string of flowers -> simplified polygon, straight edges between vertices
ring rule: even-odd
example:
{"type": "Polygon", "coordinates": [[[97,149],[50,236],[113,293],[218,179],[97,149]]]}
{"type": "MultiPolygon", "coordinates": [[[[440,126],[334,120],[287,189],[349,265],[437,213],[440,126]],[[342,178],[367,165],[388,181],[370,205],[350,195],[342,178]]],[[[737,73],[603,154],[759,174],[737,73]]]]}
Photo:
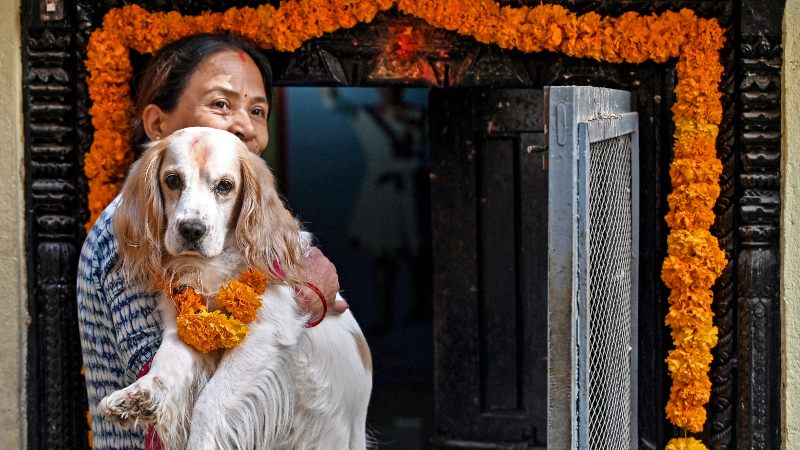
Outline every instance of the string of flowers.
{"type": "MultiPolygon", "coordinates": [[[[673,190],[668,199],[670,209],[666,219],[671,231],[668,237],[668,255],[663,264],[662,279],[671,291],[666,322],[671,328],[674,345],[666,360],[673,382],[666,412],[670,422],[691,432],[700,432],[707,417],[704,407],[711,395],[708,372],[717,335],[711,310],[712,293],[710,289],[726,264],[725,256],[709,229],[715,218],[712,208],[719,194],[718,180],[722,169],[715,146],[722,111],[718,86],[723,72],[718,55],[724,41],[723,31],[715,19],[701,19],[688,9],[644,16],[630,11],[618,17],[605,17],[593,12],[577,15],[558,5],[523,7],[501,6],[493,0],[284,0],[278,8],[268,5],[230,9],[222,13],[207,12],[197,16],[183,16],[176,12],[149,13],[135,4],[108,11],[101,28],[93,32],[87,48],[88,86],[93,105],[90,111],[95,132],[94,142],[85,159],[85,173],[89,182],[90,225],[115,195],[132,157],[129,125],[134,111],[128,87],[133,73],[129,60],[130,48],[146,55],[181,37],[204,32],[230,32],[243,36],[266,50],[295,51],[306,40],[372,20],[378,12],[395,6],[401,12],[421,19],[434,26],[474,37],[477,41],[523,52],[555,51],[573,57],[616,63],[666,62],[677,57],[676,102],[672,110],[675,127],[674,159],[669,169],[673,190]]],[[[700,449],[706,447],[694,438],[677,438],[670,441],[667,449],[700,449]]]]}
{"type": "Polygon", "coordinates": [[[255,320],[258,308],[262,305],[259,296],[264,293],[267,285],[267,277],[263,272],[253,269],[248,269],[236,280],[232,280],[220,288],[216,298],[218,309],[208,312],[208,301],[206,297],[198,293],[191,287],[177,288],[173,286],[165,286],[165,291],[175,304],[178,313],[177,320],[178,335],[185,343],[202,352],[234,347],[240,343],[248,333],[247,324],[255,320]]]}

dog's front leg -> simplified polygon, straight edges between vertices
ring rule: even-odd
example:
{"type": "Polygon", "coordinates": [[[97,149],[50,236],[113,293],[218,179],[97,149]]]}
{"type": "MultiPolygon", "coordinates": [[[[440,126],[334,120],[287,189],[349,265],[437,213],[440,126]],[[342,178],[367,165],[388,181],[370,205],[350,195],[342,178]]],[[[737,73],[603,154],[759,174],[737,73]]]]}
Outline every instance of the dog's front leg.
{"type": "Polygon", "coordinates": [[[134,424],[144,427],[152,424],[166,449],[184,449],[189,433],[189,421],[194,400],[213,372],[216,361],[212,355],[199,353],[183,343],[177,334],[176,311],[174,303],[162,294],[159,299],[159,308],[164,326],[162,341],[153,359],[148,373],[129,386],[105,397],[100,403],[100,410],[108,417],[124,425],[134,424]]]}
{"type": "Polygon", "coordinates": [[[188,447],[193,450],[262,449],[272,450],[283,448],[290,429],[293,410],[294,393],[290,359],[294,357],[298,338],[305,328],[305,323],[297,312],[292,290],[284,286],[274,286],[267,289],[257,320],[249,324],[249,333],[238,346],[225,352],[214,374],[196,401],[192,417],[192,427],[188,447]]]}

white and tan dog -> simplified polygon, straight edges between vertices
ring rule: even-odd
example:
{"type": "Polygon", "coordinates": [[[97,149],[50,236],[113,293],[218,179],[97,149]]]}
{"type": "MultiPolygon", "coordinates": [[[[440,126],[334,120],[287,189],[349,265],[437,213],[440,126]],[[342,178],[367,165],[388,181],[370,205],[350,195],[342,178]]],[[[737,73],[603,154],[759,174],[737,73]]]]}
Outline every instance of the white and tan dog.
{"type": "Polygon", "coordinates": [[[152,143],[131,169],[121,193],[122,202],[114,217],[114,230],[119,243],[120,269],[128,280],[155,290],[161,277],[192,287],[211,298],[221,286],[251,266],[286,282],[269,286],[262,297],[262,305],[245,339],[234,349],[204,355],[183,343],[177,335],[175,304],[163,294],[159,297],[159,308],[164,326],[163,339],[148,373],[133,384],[104,398],[99,406],[106,415],[124,424],[153,425],[167,449],[362,449],[366,447],[365,423],[372,382],[370,353],[359,326],[350,312],[328,317],[315,328],[306,328],[307,316],[298,310],[291,284],[303,281],[303,254],[308,244],[297,222],[284,207],[275,190],[273,177],[262,159],[248,151],[235,135],[215,129],[194,127],[178,131],[166,139],[152,143]]]}

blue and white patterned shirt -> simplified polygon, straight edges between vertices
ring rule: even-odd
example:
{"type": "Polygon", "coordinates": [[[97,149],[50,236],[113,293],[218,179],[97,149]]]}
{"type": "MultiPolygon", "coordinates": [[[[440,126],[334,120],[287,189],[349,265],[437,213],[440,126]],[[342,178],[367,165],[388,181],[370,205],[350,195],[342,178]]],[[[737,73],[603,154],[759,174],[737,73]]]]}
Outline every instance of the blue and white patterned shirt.
{"type": "Polygon", "coordinates": [[[117,242],[112,229],[112,217],[120,202],[118,196],[98,218],[86,239],[82,248],[78,269],[77,284],[77,299],[81,341],[94,445],[94,449],[144,449],[144,433],[136,428],[127,430],[101,415],[97,408],[99,402],[103,397],[132,383],[145,363],[153,357],[160,344],[162,327],[155,297],[134,286],[126,286],[115,266],[117,254],[117,242]]]}

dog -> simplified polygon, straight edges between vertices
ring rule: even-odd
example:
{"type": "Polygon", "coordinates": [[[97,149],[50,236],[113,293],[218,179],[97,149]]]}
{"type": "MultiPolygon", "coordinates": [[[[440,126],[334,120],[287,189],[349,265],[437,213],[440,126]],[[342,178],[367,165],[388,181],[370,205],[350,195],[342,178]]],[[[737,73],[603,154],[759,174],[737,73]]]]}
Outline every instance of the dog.
{"type": "Polygon", "coordinates": [[[165,139],[152,142],[133,165],[121,190],[121,202],[112,221],[118,243],[119,267],[126,280],[156,291],[162,279],[190,287],[211,299],[225,281],[235,279],[247,268],[257,268],[274,280],[261,297],[262,304],[243,341],[230,350],[201,353],[182,342],[177,333],[176,307],[166,294],[159,294],[158,307],[164,327],[162,343],[153,359],[149,372],[131,385],[104,397],[99,406],[104,415],[124,425],[153,426],[166,449],[366,449],[366,417],[372,384],[372,365],[369,349],[362,332],[350,311],[325,318],[318,326],[307,328],[308,317],[298,309],[292,285],[304,281],[303,258],[311,241],[277,195],[272,173],[261,158],[251,153],[234,134],[212,128],[194,127],[180,130],[165,139]]]}

